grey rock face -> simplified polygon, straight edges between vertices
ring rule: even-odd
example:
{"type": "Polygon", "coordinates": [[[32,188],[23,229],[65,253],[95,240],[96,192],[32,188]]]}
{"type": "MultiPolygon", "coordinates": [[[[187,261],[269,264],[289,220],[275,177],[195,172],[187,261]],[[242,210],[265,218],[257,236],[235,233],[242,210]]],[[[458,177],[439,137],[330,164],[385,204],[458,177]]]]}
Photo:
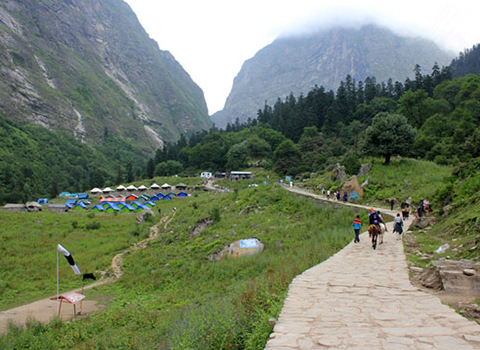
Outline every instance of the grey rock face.
{"type": "Polygon", "coordinates": [[[292,92],[297,98],[302,92],[306,95],[315,85],[322,86],[327,90],[336,90],[349,73],[352,79],[364,81],[367,76],[374,76],[378,83],[391,79],[404,82],[407,77],[413,78],[413,68],[417,63],[428,72],[436,61],[441,66],[449,63],[453,57],[440,49],[431,41],[397,36],[387,29],[369,25],[359,29],[345,28],[336,28],[302,37],[287,37],[279,38],[261,50],[252,58],[244,62],[240,71],[234,80],[232,89],[222,110],[211,116],[213,122],[220,127],[225,127],[229,123],[233,124],[236,118],[243,122],[250,118],[256,118],[258,109],[263,109],[266,100],[268,105],[273,106],[279,97],[283,99],[292,92]]]}
{"type": "Polygon", "coordinates": [[[6,117],[18,123],[31,122],[52,130],[63,130],[71,132],[81,141],[92,144],[102,142],[106,128],[112,134],[131,140],[145,150],[155,150],[166,140],[174,141],[181,134],[190,130],[207,129],[211,125],[202,91],[169,52],[160,50],[157,43],[150,38],[129,6],[121,0],[86,1],[55,0],[45,1],[10,0],[0,2],[0,108],[6,117]]]}

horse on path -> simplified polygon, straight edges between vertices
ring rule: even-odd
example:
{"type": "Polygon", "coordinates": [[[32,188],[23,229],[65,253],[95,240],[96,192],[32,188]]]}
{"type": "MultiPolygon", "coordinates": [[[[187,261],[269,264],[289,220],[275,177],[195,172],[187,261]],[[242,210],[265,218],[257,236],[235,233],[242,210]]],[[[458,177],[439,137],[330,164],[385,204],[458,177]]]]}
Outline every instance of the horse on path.
{"type": "Polygon", "coordinates": [[[386,226],[382,223],[380,223],[379,226],[373,224],[368,227],[369,236],[371,237],[372,241],[372,248],[376,250],[378,240],[378,244],[383,244],[383,235],[386,230],[386,226]]]}

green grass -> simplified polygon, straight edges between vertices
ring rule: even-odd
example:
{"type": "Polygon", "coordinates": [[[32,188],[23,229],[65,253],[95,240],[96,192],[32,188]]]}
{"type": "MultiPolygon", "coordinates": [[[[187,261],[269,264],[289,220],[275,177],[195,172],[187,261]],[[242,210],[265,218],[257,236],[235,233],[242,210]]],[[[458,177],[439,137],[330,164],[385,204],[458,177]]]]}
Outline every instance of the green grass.
{"type": "MultiPolygon", "coordinates": [[[[28,302],[56,294],[56,276],[57,260],[56,248],[58,243],[70,251],[76,262],[82,272],[96,272],[108,269],[114,255],[130,246],[134,242],[143,238],[148,235],[149,229],[147,225],[142,225],[141,229],[142,235],[136,237],[131,233],[138,230],[134,215],[126,213],[114,214],[93,214],[86,211],[75,211],[67,214],[61,214],[45,212],[33,213],[8,213],[0,212],[0,248],[2,259],[0,259],[0,311],[28,302]]],[[[60,254],[60,284],[61,292],[81,287],[81,277],[74,274],[64,257],[60,254]]]]}
{"type": "MultiPolygon", "coordinates": [[[[296,275],[334,254],[353,238],[352,219],[358,213],[352,208],[335,209],[331,206],[300,198],[273,185],[255,188],[245,188],[223,194],[199,192],[186,199],[178,199],[162,203],[162,211],[167,214],[175,205],[178,209],[175,218],[156,240],[146,250],[139,250],[124,256],[123,277],[116,283],[96,288],[88,295],[109,297],[108,308],[76,322],[67,324],[55,322],[49,325],[30,324],[26,333],[12,326],[7,336],[0,338],[0,349],[25,348],[70,348],[201,349],[263,349],[270,333],[267,320],[279,314],[290,283],[296,275]],[[217,262],[206,259],[212,253],[236,240],[257,237],[266,245],[262,254],[234,259],[226,257],[217,262]],[[218,210],[220,219],[195,237],[190,235],[197,221],[210,216],[218,210]],[[239,215],[240,211],[249,207],[249,214],[239,215]]],[[[65,244],[81,266],[83,259],[83,249],[65,244]]],[[[366,212],[360,211],[365,221],[366,212]]]]}

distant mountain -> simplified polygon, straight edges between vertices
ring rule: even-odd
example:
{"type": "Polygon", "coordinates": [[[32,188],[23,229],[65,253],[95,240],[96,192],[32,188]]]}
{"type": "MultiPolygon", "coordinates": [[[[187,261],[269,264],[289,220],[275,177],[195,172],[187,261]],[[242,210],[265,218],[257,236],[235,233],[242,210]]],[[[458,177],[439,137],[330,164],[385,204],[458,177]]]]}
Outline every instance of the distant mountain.
{"type": "Polygon", "coordinates": [[[149,37],[128,5],[123,0],[5,0],[0,3],[0,109],[6,117],[18,123],[30,122],[41,125],[50,130],[67,130],[83,142],[94,145],[103,142],[106,134],[122,138],[150,154],[165,141],[176,141],[181,134],[202,129],[208,129],[211,125],[203,93],[169,52],[160,50],[156,42],[149,37]]]}
{"type": "Polygon", "coordinates": [[[287,37],[279,38],[261,50],[252,58],[246,61],[234,81],[233,86],[223,109],[210,117],[217,127],[225,127],[228,122],[233,124],[236,118],[243,123],[248,117],[255,119],[258,109],[262,109],[266,101],[272,106],[279,97],[283,99],[292,92],[297,96],[311,90],[314,85],[323,86],[328,90],[336,90],[340,82],[349,74],[356,80],[364,80],[369,76],[374,76],[378,82],[385,81],[389,78],[403,82],[408,77],[414,77],[413,69],[417,63],[428,73],[436,61],[440,66],[449,64],[454,55],[440,49],[435,43],[424,39],[401,37],[387,29],[368,24],[358,29],[346,28],[336,28],[302,37],[287,37]]]}

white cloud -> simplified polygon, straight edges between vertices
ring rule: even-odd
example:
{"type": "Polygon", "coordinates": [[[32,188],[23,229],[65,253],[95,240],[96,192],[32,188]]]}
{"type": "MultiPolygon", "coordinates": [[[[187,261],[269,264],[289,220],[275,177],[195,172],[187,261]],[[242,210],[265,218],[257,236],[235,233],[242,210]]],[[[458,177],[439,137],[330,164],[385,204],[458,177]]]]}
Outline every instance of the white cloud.
{"type": "Polygon", "coordinates": [[[352,26],[370,22],[374,22],[390,28],[399,34],[431,38],[441,46],[457,53],[480,42],[480,23],[477,18],[480,11],[480,1],[476,0],[405,0],[397,2],[370,0],[359,1],[347,0],[328,1],[310,0],[245,0],[241,1],[217,0],[188,0],[178,1],[126,0],[135,12],[144,27],[151,37],[157,41],[161,49],[170,51],[203,90],[211,114],[222,108],[231,88],[234,78],[241,68],[242,63],[281,34],[290,33],[301,33],[327,26],[342,24],[352,26]]]}

